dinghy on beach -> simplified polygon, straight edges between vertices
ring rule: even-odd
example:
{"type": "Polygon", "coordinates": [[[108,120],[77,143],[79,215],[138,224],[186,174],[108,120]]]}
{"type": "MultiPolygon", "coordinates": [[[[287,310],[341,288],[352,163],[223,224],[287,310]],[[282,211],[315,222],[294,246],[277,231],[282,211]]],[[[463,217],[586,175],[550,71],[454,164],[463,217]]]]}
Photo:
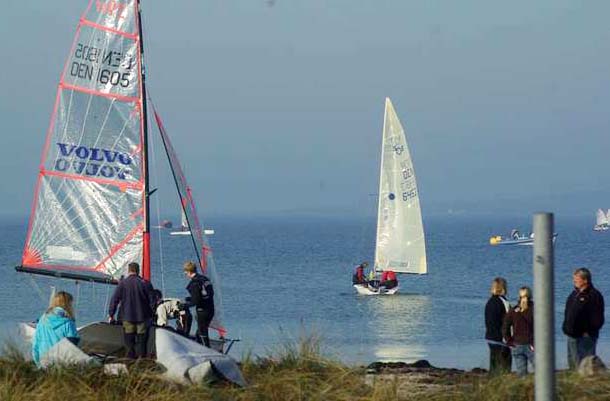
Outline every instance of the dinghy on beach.
{"type": "Polygon", "coordinates": [[[386,98],[385,105],[379,187],[377,225],[374,270],[375,278],[365,283],[353,285],[359,295],[394,295],[400,290],[398,285],[392,288],[386,288],[382,285],[377,285],[381,272],[392,271],[398,274],[427,274],[425,239],[418,191],[413,164],[407,143],[404,130],[389,98],[386,98]]]}
{"type": "MultiPolygon", "coordinates": [[[[150,200],[155,190],[150,188],[149,149],[149,118],[154,117],[175,183],[177,193],[200,268],[214,284],[216,312],[210,327],[218,334],[215,340],[217,351],[213,351],[187,337],[176,339],[174,334],[160,334],[175,339],[159,343],[159,328],[155,329],[157,362],[163,363],[158,357],[172,351],[175,358],[191,358],[194,352],[204,356],[223,350],[227,340],[223,320],[221,290],[211,250],[204,235],[190,187],[159,115],[147,94],[140,0],[91,0],[79,21],[73,43],[59,82],[39,169],[21,263],[16,269],[20,273],[109,285],[116,284],[125,273],[129,262],[139,262],[144,280],[151,280],[150,200]],[[166,348],[164,344],[177,342],[182,345],[166,348]]],[[[116,356],[103,347],[94,352],[87,348],[87,338],[109,338],[109,332],[120,333],[120,327],[97,322],[79,328],[84,340],[81,350],[106,360],[116,356]]],[[[223,364],[231,364],[239,372],[234,360],[227,357],[223,364]]]]}

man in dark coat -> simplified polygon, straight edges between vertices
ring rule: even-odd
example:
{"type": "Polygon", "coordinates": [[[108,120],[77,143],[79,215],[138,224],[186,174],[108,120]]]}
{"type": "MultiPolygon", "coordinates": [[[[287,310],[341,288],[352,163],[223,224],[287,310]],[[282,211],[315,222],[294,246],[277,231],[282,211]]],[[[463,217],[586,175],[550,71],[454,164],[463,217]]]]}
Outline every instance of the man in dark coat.
{"type": "Polygon", "coordinates": [[[586,268],[577,268],[573,275],[574,290],[569,296],[566,301],[564,316],[564,320],[562,328],[567,337],[568,364],[570,369],[576,369],[584,357],[596,354],[596,346],[600,330],[604,323],[604,299],[601,293],[597,289],[593,287],[591,272],[586,268]]]}
{"type": "Polygon", "coordinates": [[[198,340],[203,342],[206,347],[210,348],[209,333],[209,327],[214,315],[214,290],[211,281],[204,275],[197,273],[197,268],[195,262],[186,262],[184,266],[184,272],[190,280],[186,288],[190,295],[186,300],[188,304],[195,307],[196,311],[197,322],[198,328],[197,332],[198,340]]]}
{"type": "Polygon", "coordinates": [[[139,277],[139,263],[132,262],[128,266],[128,276],[120,281],[110,301],[108,316],[108,320],[111,324],[115,321],[114,317],[118,306],[124,333],[124,342],[128,358],[140,358],[146,356],[147,333],[149,324],[153,314],[153,307],[155,300],[152,285],[147,281],[139,277]]]}

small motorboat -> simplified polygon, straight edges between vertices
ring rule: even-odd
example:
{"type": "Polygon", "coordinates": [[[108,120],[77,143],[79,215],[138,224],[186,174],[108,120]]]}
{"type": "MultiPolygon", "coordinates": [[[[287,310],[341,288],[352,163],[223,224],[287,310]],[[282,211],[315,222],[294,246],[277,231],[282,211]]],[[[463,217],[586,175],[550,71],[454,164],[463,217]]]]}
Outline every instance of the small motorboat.
{"type": "MultiPolygon", "coordinates": [[[[534,232],[526,235],[522,234],[517,230],[513,229],[508,237],[503,237],[499,235],[495,235],[490,237],[489,241],[490,245],[529,245],[533,245],[534,239],[534,232]]],[[[553,243],[555,243],[557,237],[557,233],[553,233],[553,243]]]]}

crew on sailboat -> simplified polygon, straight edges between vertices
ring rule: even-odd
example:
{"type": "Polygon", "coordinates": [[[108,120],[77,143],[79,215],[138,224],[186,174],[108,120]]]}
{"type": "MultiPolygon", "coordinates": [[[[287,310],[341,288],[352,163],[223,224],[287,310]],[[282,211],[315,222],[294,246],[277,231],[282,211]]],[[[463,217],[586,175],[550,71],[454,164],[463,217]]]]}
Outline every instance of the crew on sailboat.
{"type": "Polygon", "coordinates": [[[119,315],[122,321],[124,336],[124,344],[128,358],[141,358],[146,356],[146,349],[149,320],[153,317],[153,309],[155,301],[152,284],[139,276],[139,263],[131,262],[128,266],[128,276],[120,281],[110,301],[108,316],[108,323],[115,323],[114,315],[119,307],[119,315]]]}
{"type": "Polygon", "coordinates": [[[367,280],[365,276],[364,269],[368,266],[368,262],[365,261],[365,262],[360,263],[362,264],[356,266],[354,275],[353,276],[353,284],[360,284],[365,285],[367,284],[367,280]]]}
{"type": "Polygon", "coordinates": [[[178,333],[188,337],[189,336],[192,324],[192,316],[188,308],[182,300],[177,298],[163,298],[162,292],[157,289],[154,290],[156,301],[155,316],[154,320],[157,326],[167,328],[174,330],[178,333]],[[176,323],[176,327],[175,328],[169,325],[170,321],[175,319],[176,323]]]}
{"type": "Polygon", "coordinates": [[[390,270],[385,270],[382,274],[380,282],[380,286],[382,286],[386,288],[387,289],[395,288],[398,284],[397,276],[396,275],[394,271],[390,270]]]}
{"type": "Polygon", "coordinates": [[[72,295],[64,291],[60,291],[53,296],[50,305],[46,312],[39,318],[36,328],[32,343],[32,357],[37,366],[40,366],[40,360],[49,350],[52,347],[64,338],[67,338],[76,345],[79,340],[79,335],[75,323],[72,303],[73,299],[72,295]]]}
{"type": "Polygon", "coordinates": [[[198,327],[197,334],[197,339],[202,342],[206,347],[210,348],[209,333],[209,326],[214,316],[215,309],[214,306],[214,291],[211,281],[205,275],[197,273],[197,268],[195,262],[189,261],[184,264],[184,272],[190,280],[186,288],[191,296],[186,298],[186,301],[189,306],[195,306],[196,310],[197,322],[198,327]]]}

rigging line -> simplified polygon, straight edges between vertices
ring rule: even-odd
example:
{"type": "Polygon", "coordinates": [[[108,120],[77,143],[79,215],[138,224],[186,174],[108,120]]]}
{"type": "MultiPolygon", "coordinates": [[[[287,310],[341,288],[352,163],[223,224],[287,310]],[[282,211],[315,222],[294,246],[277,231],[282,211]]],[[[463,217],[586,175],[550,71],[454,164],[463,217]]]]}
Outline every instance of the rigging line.
{"type": "MultiPolygon", "coordinates": [[[[164,265],[163,244],[161,232],[161,227],[157,228],[158,238],[159,258],[161,274],[161,284],[162,292],[165,297],[165,272],[164,265]]],[[[152,164],[152,176],[155,181],[155,185],[157,188],[159,184],[158,163],[158,153],[156,152],[155,143],[154,139],[150,138],[153,140],[149,140],[150,150],[152,154],[152,159],[156,162],[152,164]]],[[[160,213],[160,207],[159,194],[155,198],[156,210],[157,218],[157,222],[160,222],[161,218],[160,213]]],[[[149,89],[148,99],[152,102],[149,89]]],[[[146,117],[150,119],[150,114],[146,117]]]]}
{"type": "Polygon", "coordinates": [[[109,294],[110,286],[106,286],[106,294],[104,304],[103,315],[105,319],[109,306],[109,294]]]}
{"type": "Polygon", "coordinates": [[[76,290],[75,303],[75,310],[78,311],[79,311],[80,293],[80,284],[78,280],[76,280],[75,283],[76,290]]]}
{"type": "Polygon", "coordinates": [[[28,274],[29,278],[41,301],[45,302],[45,297],[43,292],[37,283],[35,279],[33,274],[28,274]]]}

